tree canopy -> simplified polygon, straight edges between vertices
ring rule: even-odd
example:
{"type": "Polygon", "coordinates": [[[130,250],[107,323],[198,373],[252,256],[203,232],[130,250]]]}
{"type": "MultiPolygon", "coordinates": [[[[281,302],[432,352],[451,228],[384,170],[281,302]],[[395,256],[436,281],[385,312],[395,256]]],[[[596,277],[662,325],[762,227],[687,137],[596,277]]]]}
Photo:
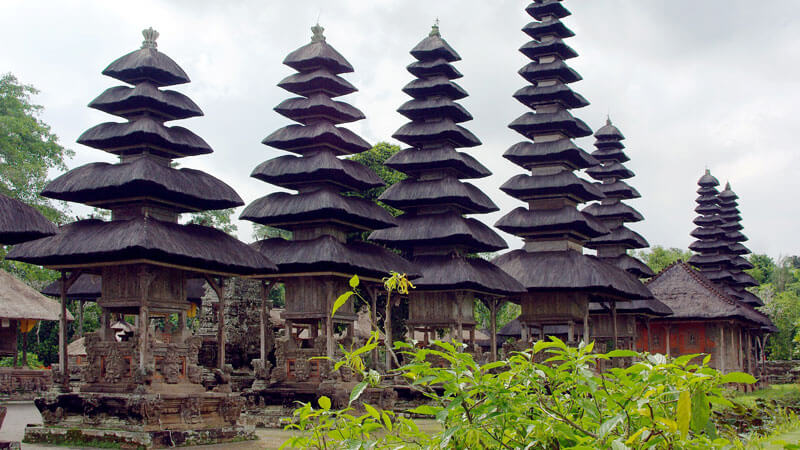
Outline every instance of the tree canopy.
{"type": "Polygon", "coordinates": [[[51,202],[38,195],[49,181],[48,176],[49,169],[67,170],[66,160],[74,155],[72,151],[63,147],[48,125],[39,118],[44,108],[31,102],[31,97],[39,92],[34,86],[22,84],[11,72],[0,76],[0,193],[20,200],[35,207],[51,220],[57,222],[64,222],[66,218],[66,207],[62,204],[57,207],[51,202]]]}
{"type": "Polygon", "coordinates": [[[653,246],[651,248],[634,252],[633,256],[641,260],[656,273],[659,272],[678,260],[687,261],[693,255],[690,251],[677,248],[666,248],[662,246],[653,246]]]}

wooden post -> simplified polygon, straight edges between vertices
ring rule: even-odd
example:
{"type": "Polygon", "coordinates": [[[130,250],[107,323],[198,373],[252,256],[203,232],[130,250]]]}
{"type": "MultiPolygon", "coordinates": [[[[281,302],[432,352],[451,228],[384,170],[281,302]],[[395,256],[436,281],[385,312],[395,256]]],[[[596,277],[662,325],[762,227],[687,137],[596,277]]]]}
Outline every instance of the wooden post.
{"type": "Polygon", "coordinates": [[[720,366],[718,369],[719,371],[724,373],[725,367],[725,354],[726,348],[724,334],[724,325],[720,323],[720,359],[719,357],[720,366]]]}
{"type": "Polygon", "coordinates": [[[494,298],[489,301],[490,305],[490,329],[491,337],[490,335],[491,349],[491,361],[493,362],[497,361],[498,354],[497,343],[497,313],[498,299],[494,298]]]}
{"type": "Polygon", "coordinates": [[[646,320],[647,340],[647,352],[652,352],[652,334],[650,324],[650,320],[649,316],[646,320]]]}
{"type": "Polygon", "coordinates": [[[61,273],[60,311],[59,318],[59,365],[62,375],[62,383],[65,391],[69,390],[67,335],[67,310],[66,306],[68,286],[67,281],[66,271],[62,270],[61,273]]]}
{"type": "MultiPolygon", "coordinates": [[[[376,330],[377,332],[378,322],[378,290],[374,287],[368,287],[367,291],[369,294],[370,306],[369,311],[369,315],[370,323],[375,324],[376,330]]],[[[377,370],[378,366],[378,346],[376,345],[372,350],[372,368],[377,370]]]]}
{"type": "MultiPolygon", "coordinates": [[[[146,364],[147,346],[148,336],[149,314],[149,307],[141,304],[139,314],[139,331],[138,329],[139,337],[139,368],[144,371],[146,364]]],[[[108,329],[108,324],[105,325],[108,329]]]]}
{"type": "Polygon", "coordinates": [[[575,326],[575,325],[574,321],[570,320],[568,322],[567,338],[567,342],[569,343],[573,343],[575,338],[574,330],[575,326]]]}
{"type": "Polygon", "coordinates": [[[385,312],[384,324],[385,338],[384,337],[386,351],[385,358],[385,367],[387,373],[391,371],[392,365],[391,353],[392,341],[391,314],[391,293],[387,297],[385,312]]]}
{"type": "Polygon", "coordinates": [[[28,333],[22,333],[22,363],[23,367],[29,367],[27,359],[27,337],[28,333]]]}
{"type": "Polygon", "coordinates": [[[617,349],[618,345],[618,327],[617,322],[616,305],[616,301],[611,301],[610,304],[612,318],[613,326],[613,349],[617,349]]]}
{"type": "Polygon", "coordinates": [[[335,301],[332,281],[329,280],[325,282],[326,284],[326,295],[327,299],[326,304],[327,304],[326,313],[326,357],[333,358],[335,353],[334,330],[334,323],[332,315],[329,313],[331,312],[335,301]]]}
{"type": "Polygon", "coordinates": [[[743,358],[743,349],[742,332],[742,328],[740,327],[739,329],[737,346],[738,352],[738,358],[739,370],[745,370],[745,366],[743,358]]]}
{"type": "Polygon", "coordinates": [[[262,363],[265,363],[267,356],[266,344],[267,328],[267,301],[271,290],[270,288],[271,282],[267,281],[262,281],[262,290],[260,314],[260,356],[262,363]]]}
{"type": "Polygon", "coordinates": [[[588,307],[587,307],[583,320],[583,339],[586,344],[590,343],[589,342],[590,337],[589,322],[589,311],[588,307]]]}
{"type": "Polygon", "coordinates": [[[78,304],[79,324],[79,336],[82,337],[84,336],[84,307],[85,301],[81,299],[78,304]]]}
{"type": "Polygon", "coordinates": [[[668,357],[671,353],[671,326],[667,325],[669,326],[664,327],[666,328],[666,353],[668,357]]]}
{"type": "Polygon", "coordinates": [[[218,347],[217,358],[217,368],[223,371],[225,363],[225,347],[226,343],[225,322],[224,310],[225,308],[225,282],[223,278],[216,279],[206,273],[205,278],[208,283],[215,292],[218,298],[218,306],[217,315],[218,319],[217,342],[218,347]]]}

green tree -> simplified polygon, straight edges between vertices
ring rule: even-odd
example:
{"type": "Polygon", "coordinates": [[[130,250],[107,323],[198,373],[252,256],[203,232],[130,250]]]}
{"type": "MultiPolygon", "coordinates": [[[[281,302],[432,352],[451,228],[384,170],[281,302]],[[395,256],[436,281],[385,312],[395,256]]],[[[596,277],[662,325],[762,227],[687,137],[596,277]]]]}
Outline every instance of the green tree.
{"type": "Polygon", "coordinates": [[[264,225],[253,223],[253,239],[257,241],[272,238],[281,238],[287,240],[292,240],[292,232],[287,230],[282,229],[264,225]]]}
{"type": "Polygon", "coordinates": [[[776,268],[775,262],[772,258],[765,254],[751,254],[748,261],[755,267],[746,271],[748,273],[760,284],[770,283],[772,275],[776,268]]]}
{"type": "Polygon", "coordinates": [[[796,292],[790,291],[774,292],[771,285],[763,285],[756,292],[766,304],[761,308],[769,317],[778,330],[769,337],[767,343],[768,358],[772,360],[784,360],[791,359],[797,354],[793,351],[795,346],[794,339],[798,332],[798,322],[800,322],[800,297],[796,292]]]}
{"type": "Polygon", "coordinates": [[[237,225],[233,223],[232,216],[235,211],[234,207],[228,209],[204,211],[196,213],[191,213],[188,217],[187,223],[196,224],[212,227],[231,235],[234,235],[238,229],[237,225]]]}
{"type": "MultiPolygon", "coordinates": [[[[376,201],[385,190],[392,185],[408,177],[401,172],[390,168],[385,165],[385,161],[400,151],[400,147],[396,145],[392,145],[386,142],[379,142],[369,150],[352,156],[351,159],[360,163],[374,171],[384,182],[386,186],[370,189],[364,192],[359,193],[359,196],[376,201]]],[[[377,203],[396,216],[402,212],[378,201],[377,203]]]]}
{"type": "Polygon", "coordinates": [[[634,251],[633,256],[641,260],[656,273],[660,272],[671,264],[679,260],[686,261],[692,256],[692,252],[682,250],[678,248],[668,248],[658,245],[645,250],[634,251]]]}
{"type": "Polygon", "coordinates": [[[22,84],[11,72],[0,76],[0,193],[20,200],[37,208],[52,221],[62,223],[66,221],[66,205],[62,203],[55,205],[50,201],[38,195],[49,181],[48,174],[49,169],[67,170],[66,160],[74,155],[72,151],[63,147],[48,125],[39,118],[44,107],[32,103],[31,96],[38,94],[38,90],[34,86],[22,84]]]}

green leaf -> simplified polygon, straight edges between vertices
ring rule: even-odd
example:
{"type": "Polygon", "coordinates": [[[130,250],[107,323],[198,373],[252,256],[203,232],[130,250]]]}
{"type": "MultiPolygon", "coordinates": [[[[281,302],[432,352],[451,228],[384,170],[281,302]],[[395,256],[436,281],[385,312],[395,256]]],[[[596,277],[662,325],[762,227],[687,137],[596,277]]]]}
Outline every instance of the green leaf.
{"type": "Polygon", "coordinates": [[[630,350],[625,350],[619,349],[617,350],[612,350],[604,355],[610,358],[619,357],[634,357],[638,356],[638,353],[630,350]]]}
{"type": "Polygon", "coordinates": [[[377,409],[370,405],[365,403],[364,406],[367,412],[373,417],[380,422],[381,418],[380,414],[377,409]]]}
{"type": "Polygon", "coordinates": [[[746,373],[738,372],[732,372],[722,376],[719,383],[737,383],[752,384],[758,381],[751,375],[746,373]]]}
{"type": "Polygon", "coordinates": [[[367,379],[359,383],[355,386],[351,392],[349,399],[349,404],[358,399],[362,394],[367,387],[368,384],[367,379]]]}
{"type": "Polygon", "coordinates": [[[438,408],[435,408],[431,406],[427,405],[422,405],[415,408],[411,409],[407,411],[408,413],[426,415],[435,415],[442,409],[438,408]]]}
{"type": "Polygon", "coordinates": [[[349,283],[350,287],[354,289],[358,287],[359,283],[359,279],[357,275],[353,275],[353,276],[349,281],[349,283]]]}
{"type": "Polygon", "coordinates": [[[324,410],[330,410],[331,406],[331,401],[329,397],[325,396],[321,396],[318,400],[318,403],[320,407],[324,410]]]}
{"type": "Polygon", "coordinates": [[[335,315],[336,311],[346,303],[349,298],[353,295],[353,291],[348,291],[338,297],[335,302],[332,309],[331,316],[332,317],[335,315]]]}
{"type": "Polygon", "coordinates": [[[698,388],[692,396],[691,401],[691,420],[690,425],[693,432],[698,433],[704,430],[709,422],[711,410],[707,399],[704,392],[698,388]]]}
{"type": "Polygon", "coordinates": [[[687,437],[691,419],[691,398],[688,390],[685,390],[680,393],[676,409],[678,430],[684,439],[687,437]]]}
{"type": "Polygon", "coordinates": [[[616,427],[619,423],[623,421],[626,417],[624,413],[620,413],[602,423],[597,433],[600,440],[603,440],[608,433],[616,427]]]}

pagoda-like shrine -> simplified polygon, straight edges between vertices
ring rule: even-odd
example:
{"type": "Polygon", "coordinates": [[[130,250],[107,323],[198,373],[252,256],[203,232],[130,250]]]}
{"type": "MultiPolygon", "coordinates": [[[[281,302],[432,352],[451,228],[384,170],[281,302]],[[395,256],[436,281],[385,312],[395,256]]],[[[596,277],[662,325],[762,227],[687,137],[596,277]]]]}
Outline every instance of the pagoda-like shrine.
{"type": "Polygon", "coordinates": [[[688,247],[695,252],[688,262],[694,266],[710,280],[717,283],[726,284],[734,281],[733,274],[729,271],[730,265],[730,258],[728,252],[731,243],[726,238],[727,231],[721,227],[725,221],[720,215],[718,180],[707,169],[698,181],[698,196],[696,200],[697,206],[694,211],[699,214],[693,221],[697,227],[689,234],[697,239],[688,247]]]}
{"type": "Polygon", "coordinates": [[[518,72],[531,84],[517,91],[513,97],[534,111],[523,114],[508,126],[530,140],[513,145],[503,156],[531,173],[513,177],[500,187],[505,192],[529,205],[512,210],[496,223],[497,228],[524,238],[524,248],[506,253],[495,259],[496,264],[523,284],[527,291],[521,298],[522,339],[526,342],[531,338],[531,329],[538,329],[542,338],[544,324],[560,323],[569,325],[568,340],[575,342],[575,322],[584,321],[584,338],[588,331],[588,302],[595,301],[631,300],[651,297],[646,288],[630,274],[598,258],[583,254],[583,247],[589,240],[608,234],[608,228],[592,216],[577,209],[578,204],[604,198],[603,192],[594,185],[576,176],[574,171],[599,165],[599,161],[574,144],[571,139],[592,135],[590,128],[570,113],[570,109],[588,106],[588,102],[568,86],[582,78],[564,62],[578,54],[562,40],[575,35],[559,20],[571,14],[558,0],[536,0],[525,9],[535,20],[524,27],[523,31],[533,39],[519,49],[532,61],[518,72]]]}
{"type": "Polygon", "coordinates": [[[468,95],[454,80],[463,76],[451,63],[462,59],[442,37],[437,23],[426,37],[409,52],[416,60],[406,68],[416,78],[402,89],[412,98],[397,110],[410,120],[394,134],[394,138],[410,146],[388,159],[385,165],[407,174],[408,178],[393,185],[382,194],[381,201],[404,212],[397,220],[398,227],[372,232],[371,239],[400,250],[422,274],[409,294],[409,316],[406,323],[410,333],[422,332],[428,342],[439,329],[449,329],[456,339],[467,341],[469,350],[474,351],[476,322],[473,313],[475,298],[486,302],[492,313],[492,354],[496,355],[495,315],[499,299],[525,290],[517,281],[490,262],[474,255],[483,252],[494,252],[508,247],[498,234],[479,221],[464,215],[488,213],[499,210],[493,201],[476,187],[460,180],[486,177],[492,174],[474,158],[456,149],[481,145],[481,141],[459,124],[473,118],[457,101],[468,95]]]}
{"type": "MultiPolygon", "coordinates": [[[[198,106],[182,93],[161,88],[189,82],[187,74],[170,58],[156,49],[157,31],[145,29],[142,47],[113,61],[102,73],[130,85],[109,88],[88,105],[127,121],[102,123],[82,133],[77,142],[120,157],[117,163],[91,163],[69,171],[46,186],[42,196],[110,210],[111,220],[86,219],[64,225],[57,235],[18,245],[7,257],[61,271],[62,305],[72,284],[83,272],[102,276],[102,294],[97,301],[103,312],[99,331],[86,336],[87,363],[83,371],[80,392],[49,395],[36,401],[46,426],[26,429],[26,440],[33,442],[58,440],[58,430],[68,427],[78,429],[83,440],[105,440],[109,429],[127,432],[114,438],[116,443],[163,446],[239,439],[248,434],[236,425],[243,400],[236,394],[206,391],[201,384],[202,372],[197,360],[201,341],[185,327],[191,305],[186,296],[187,279],[202,278],[217,286],[223,277],[260,275],[277,270],[267,257],[223,232],[206,226],[179,223],[180,214],[234,207],[244,204],[235,191],[223,182],[199,170],[172,168],[174,159],[212,153],[210,145],[185,127],[165,126],[164,122],[203,115],[198,106]],[[119,316],[134,319],[136,332],[117,342],[110,324],[119,316]],[[160,318],[177,322],[176,332],[156,338],[152,321],[160,318]]],[[[68,374],[67,353],[61,348],[61,370],[68,374]]],[[[69,391],[68,377],[64,377],[62,390],[69,391]]]]}
{"type": "Polygon", "coordinates": [[[762,306],[763,302],[755,295],[745,289],[759,285],[755,279],[743,271],[753,268],[752,264],[743,257],[751,253],[749,249],[741,243],[749,240],[742,232],[741,217],[739,213],[737,201],[738,197],[731,188],[729,181],[718,195],[719,215],[722,222],[719,226],[726,234],[720,239],[729,245],[720,249],[722,253],[728,256],[728,271],[732,274],[732,279],[726,283],[726,293],[751,306],[762,306]]]}
{"type": "Polygon", "coordinates": [[[591,154],[602,164],[587,169],[586,174],[599,181],[594,185],[605,195],[603,199],[583,209],[584,212],[590,214],[601,221],[609,229],[609,233],[592,239],[586,244],[587,248],[596,249],[598,257],[641,278],[652,277],[654,274],[648,266],[628,254],[628,250],[645,248],[650,246],[642,236],[628,228],[625,224],[643,220],[642,214],[622,201],[639,198],[640,194],[624,180],[631,178],[635,175],[622,164],[630,160],[624,151],[625,145],[621,142],[625,138],[618,128],[612,124],[610,119],[594,134],[596,151],[591,154]]]}
{"type": "Polygon", "coordinates": [[[333,356],[338,345],[352,340],[356,314],[350,300],[331,317],[332,306],[337,297],[350,289],[348,279],[357,274],[365,285],[377,283],[391,271],[410,274],[415,271],[406,260],[382,247],[361,241],[361,233],[395,226],[395,220],[387,211],[371,201],[346,194],[384,185],[382,180],[368,168],[344,157],[370,150],[370,145],[352,131],[338,125],[364,119],[363,113],[351,105],[333,99],[356,91],[355,87],[339,75],[354,71],[349,62],[327,42],[321,26],[315,25],[311,42],[290,53],[282,62],[298,72],[283,79],[278,86],[298,96],[287,99],[274,108],[276,112],[298,123],[280,128],[261,142],[268,146],[293,153],[268,160],[256,167],[250,176],[297,193],[277,192],[255,200],[241,214],[240,218],[291,232],[292,239],[273,238],[255,242],[254,247],[275,261],[280,271],[271,278],[284,283],[286,307],[282,317],[285,321],[285,335],[277,339],[271,381],[295,394],[303,385],[311,392],[317,392],[319,384],[326,381],[336,384],[335,380],[348,374],[331,372],[328,361],[310,358],[322,356],[333,356]]]}

